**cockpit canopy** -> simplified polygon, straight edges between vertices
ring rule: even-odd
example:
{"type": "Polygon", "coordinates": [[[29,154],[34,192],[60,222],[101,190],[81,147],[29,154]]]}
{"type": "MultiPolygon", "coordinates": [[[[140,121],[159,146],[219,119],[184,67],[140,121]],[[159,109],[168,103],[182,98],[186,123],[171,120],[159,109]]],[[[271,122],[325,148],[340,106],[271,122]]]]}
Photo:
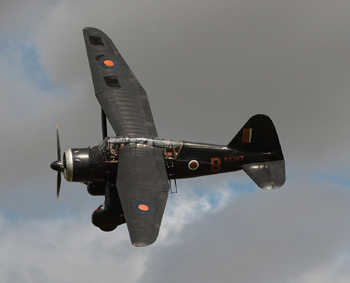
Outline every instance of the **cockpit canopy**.
{"type": "Polygon", "coordinates": [[[176,159],[181,151],[183,145],[183,141],[176,141],[160,139],[157,138],[153,139],[147,138],[111,137],[107,137],[97,146],[106,163],[110,163],[117,162],[119,158],[119,150],[128,144],[146,145],[163,149],[164,159],[176,159]]]}

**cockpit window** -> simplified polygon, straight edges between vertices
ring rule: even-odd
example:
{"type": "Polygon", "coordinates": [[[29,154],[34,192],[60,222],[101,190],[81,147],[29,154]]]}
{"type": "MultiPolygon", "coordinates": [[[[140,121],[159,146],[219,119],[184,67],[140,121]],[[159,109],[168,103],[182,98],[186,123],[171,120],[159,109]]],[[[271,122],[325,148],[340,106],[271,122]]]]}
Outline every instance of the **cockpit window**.
{"type": "Polygon", "coordinates": [[[172,146],[171,147],[167,147],[163,149],[164,157],[166,159],[177,159],[178,156],[182,148],[183,144],[182,140],[181,142],[175,143],[177,144],[172,144],[172,146]]]}
{"type": "Polygon", "coordinates": [[[112,142],[109,138],[105,138],[100,144],[98,147],[105,161],[113,163],[113,162],[117,162],[119,158],[119,150],[125,145],[122,143],[118,143],[112,142]]]}
{"type": "Polygon", "coordinates": [[[164,159],[177,159],[178,156],[181,150],[183,145],[183,141],[175,142],[171,140],[157,139],[140,138],[118,137],[106,137],[98,146],[98,148],[105,161],[105,162],[109,163],[118,162],[119,158],[119,152],[124,146],[128,144],[145,145],[162,149],[163,153],[164,159]]]}

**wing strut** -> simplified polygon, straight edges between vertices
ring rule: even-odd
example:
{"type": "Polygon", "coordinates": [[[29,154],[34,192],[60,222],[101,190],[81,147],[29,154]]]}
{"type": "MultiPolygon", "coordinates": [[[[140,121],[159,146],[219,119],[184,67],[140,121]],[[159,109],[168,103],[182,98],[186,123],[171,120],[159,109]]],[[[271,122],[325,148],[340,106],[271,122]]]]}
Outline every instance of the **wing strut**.
{"type": "Polygon", "coordinates": [[[107,123],[106,116],[102,108],[101,109],[101,113],[102,129],[102,133],[103,139],[107,137],[107,123]]]}

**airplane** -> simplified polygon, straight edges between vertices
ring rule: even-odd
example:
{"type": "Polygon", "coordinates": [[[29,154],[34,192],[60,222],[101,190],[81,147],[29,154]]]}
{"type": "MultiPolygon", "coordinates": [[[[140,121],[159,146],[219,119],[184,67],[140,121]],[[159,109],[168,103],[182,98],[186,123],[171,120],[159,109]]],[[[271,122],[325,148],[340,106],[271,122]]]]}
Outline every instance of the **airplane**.
{"type": "Polygon", "coordinates": [[[177,179],[189,178],[243,170],[262,189],[277,189],[285,183],[285,162],[278,136],[274,125],[268,116],[261,114],[251,117],[232,140],[226,145],[219,145],[163,139],[158,136],[146,92],[141,85],[109,37],[99,29],[87,27],[83,29],[84,38],[96,97],[101,106],[102,135],[103,139],[99,145],[87,148],[74,148],[65,150],[62,161],[58,130],[56,125],[57,147],[57,161],[52,162],[50,167],[57,172],[57,199],[59,195],[62,171],[66,180],[70,182],[80,182],[86,184],[88,192],[92,195],[105,196],[105,201],[92,214],[92,223],[103,231],[111,231],[126,222],[132,244],[137,247],[143,247],[154,243],[158,235],[169,192],[176,183],[177,179]],[[115,137],[107,137],[107,118],[115,133],[115,137]]]}

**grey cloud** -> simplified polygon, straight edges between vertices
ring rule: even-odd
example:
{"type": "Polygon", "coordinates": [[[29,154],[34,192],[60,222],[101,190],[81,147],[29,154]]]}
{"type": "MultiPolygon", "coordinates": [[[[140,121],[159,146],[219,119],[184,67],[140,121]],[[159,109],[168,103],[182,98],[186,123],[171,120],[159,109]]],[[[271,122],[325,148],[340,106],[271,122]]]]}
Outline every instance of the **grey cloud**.
{"type": "MultiPolygon", "coordinates": [[[[275,192],[261,191],[252,195],[243,196],[230,203],[224,210],[212,215],[208,214],[203,215],[201,221],[189,224],[178,237],[182,238],[176,246],[157,250],[153,260],[148,262],[144,278],[149,282],[158,282],[166,277],[168,282],[190,281],[195,282],[301,282],[304,274],[311,271],[321,271],[334,262],[345,252],[344,248],[348,245],[350,230],[348,226],[349,205],[350,193],[327,183],[302,184],[293,182],[285,188],[275,192]]],[[[335,273],[334,278],[340,274],[335,273]]]]}

